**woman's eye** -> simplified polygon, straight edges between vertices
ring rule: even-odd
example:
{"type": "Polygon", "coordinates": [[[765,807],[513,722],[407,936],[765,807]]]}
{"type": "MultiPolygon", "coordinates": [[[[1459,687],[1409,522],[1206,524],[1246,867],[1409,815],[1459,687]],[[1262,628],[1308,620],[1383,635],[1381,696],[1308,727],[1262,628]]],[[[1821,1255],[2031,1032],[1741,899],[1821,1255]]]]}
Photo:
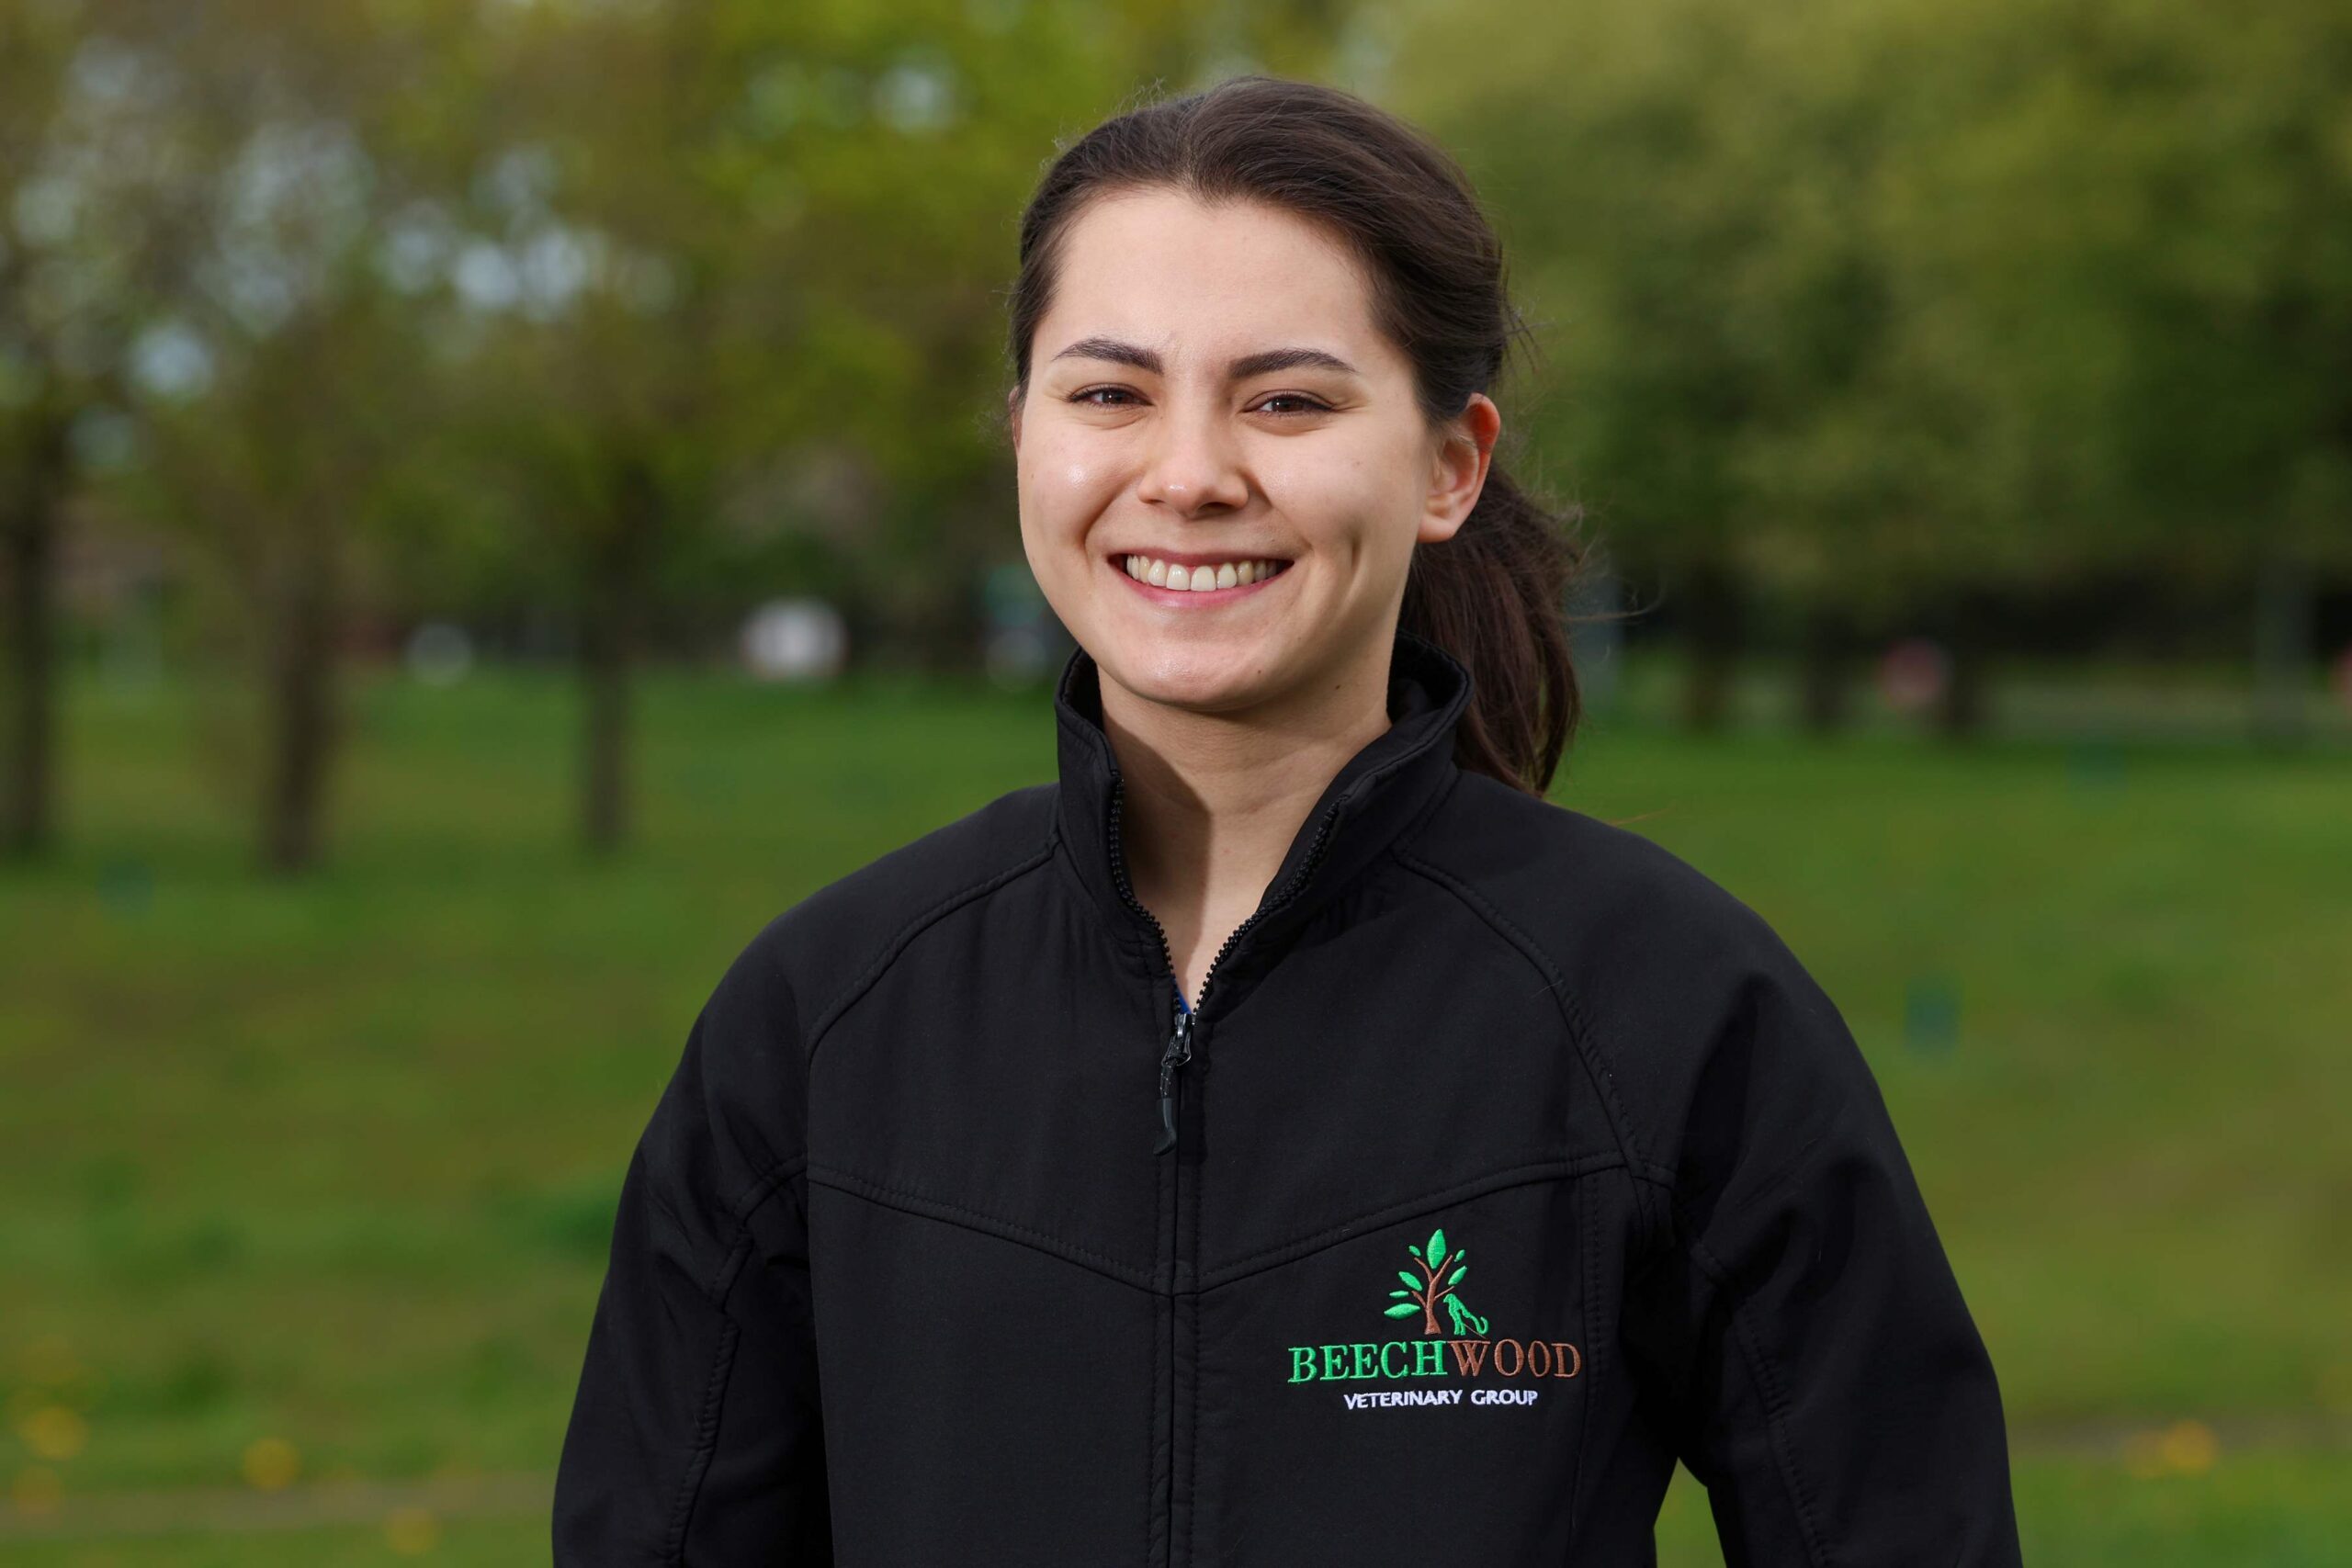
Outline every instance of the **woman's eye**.
{"type": "MultiPolygon", "coordinates": [[[[1272,394],[1261,400],[1254,408],[1285,418],[1330,412],[1329,406],[1303,394],[1272,394]],[[1282,404],[1293,405],[1288,407],[1276,407],[1282,404]]],[[[1075,404],[1100,409],[1110,409],[1136,406],[1137,400],[1127,388],[1103,387],[1085,389],[1071,395],[1069,400],[1075,404]]]]}

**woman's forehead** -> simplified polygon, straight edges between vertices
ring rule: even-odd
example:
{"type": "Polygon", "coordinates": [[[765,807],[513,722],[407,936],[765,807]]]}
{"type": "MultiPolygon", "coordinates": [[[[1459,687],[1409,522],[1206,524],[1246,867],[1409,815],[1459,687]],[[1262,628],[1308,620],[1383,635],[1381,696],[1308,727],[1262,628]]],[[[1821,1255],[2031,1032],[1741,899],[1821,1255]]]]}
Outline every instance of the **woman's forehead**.
{"type": "Polygon", "coordinates": [[[1088,205],[1063,237],[1054,298],[1035,346],[1047,358],[1081,339],[1099,338],[1145,345],[1159,354],[1168,373],[1223,366],[1232,357],[1276,346],[1312,345],[1370,372],[1374,332],[1365,281],[1349,251],[1311,221],[1274,206],[1238,200],[1207,203],[1181,192],[1158,189],[1103,197],[1088,205]]]}

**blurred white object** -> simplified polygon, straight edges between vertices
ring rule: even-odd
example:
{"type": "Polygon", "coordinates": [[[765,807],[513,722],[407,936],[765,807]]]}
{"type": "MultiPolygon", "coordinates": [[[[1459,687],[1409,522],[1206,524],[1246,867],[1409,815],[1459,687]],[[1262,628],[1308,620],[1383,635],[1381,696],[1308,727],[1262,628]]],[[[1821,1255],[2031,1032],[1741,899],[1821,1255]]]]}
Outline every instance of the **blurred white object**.
{"type": "Polygon", "coordinates": [[[772,681],[828,681],[840,673],[846,660],[847,631],[844,620],[831,605],[818,599],[771,600],[756,608],[744,623],[741,642],[742,658],[747,670],[758,679],[772,681]]]}
{"type": "Polygon", "coordinates": [[[410,675],[428,685],[451,686],[461,681],[470,670],[474,658],[473,640],[462,626],[448,623],[430,622],[417,626],[405,642],[404,660],[410,675]]]}

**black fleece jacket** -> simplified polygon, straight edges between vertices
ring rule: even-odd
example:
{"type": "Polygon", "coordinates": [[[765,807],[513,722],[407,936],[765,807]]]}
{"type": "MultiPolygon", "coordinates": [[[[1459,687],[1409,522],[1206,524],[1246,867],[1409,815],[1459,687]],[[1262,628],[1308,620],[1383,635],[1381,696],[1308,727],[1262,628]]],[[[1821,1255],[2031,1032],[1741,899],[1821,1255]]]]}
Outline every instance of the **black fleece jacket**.
{"type": "Polygon", "coordinates": [[[1453,749],[1471,683],[1457,660],[1405,632],[1391,662],[1390,726],[1331,780],[1252,916],[1223,945],[1194,1010],[1178,993],[1161,930],[1132,895],[1119,842],[1121,785],[1090,657],[1073,653],[1056,693],[1059,778],[1013,792],[819,890],[776,917],[734,960],[699,1016],[629,1166],[559,1472],[552,1525],[557,1568],[845,1564],[854,1568],[1650,1564],[1656,1513],[1678,1458],[1705,1485],[1729,1563],[1814,1568],[2001,1568],[2019,1562],[1997,1382],[1871,1075],[1835,1006],[1758,914],[1647,839],[1458,767],[1453,749]]]}

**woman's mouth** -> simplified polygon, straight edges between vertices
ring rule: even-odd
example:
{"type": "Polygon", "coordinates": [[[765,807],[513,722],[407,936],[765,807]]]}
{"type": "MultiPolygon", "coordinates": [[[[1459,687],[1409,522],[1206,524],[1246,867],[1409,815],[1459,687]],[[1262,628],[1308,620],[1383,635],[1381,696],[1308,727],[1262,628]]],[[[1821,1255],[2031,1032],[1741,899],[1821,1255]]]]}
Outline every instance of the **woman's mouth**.
{"type": "Polygon", "coordinates": [[[1218,560],[1202,558],[1170,559],[1145,554],[1126,554],[1111,559],[1136,588],[1156,602],[1176,604],[1207,604],[1231,602],[1257,590],[1289,568],[1292,562],[1277,558],[1235,558],[1218,560]]]}

